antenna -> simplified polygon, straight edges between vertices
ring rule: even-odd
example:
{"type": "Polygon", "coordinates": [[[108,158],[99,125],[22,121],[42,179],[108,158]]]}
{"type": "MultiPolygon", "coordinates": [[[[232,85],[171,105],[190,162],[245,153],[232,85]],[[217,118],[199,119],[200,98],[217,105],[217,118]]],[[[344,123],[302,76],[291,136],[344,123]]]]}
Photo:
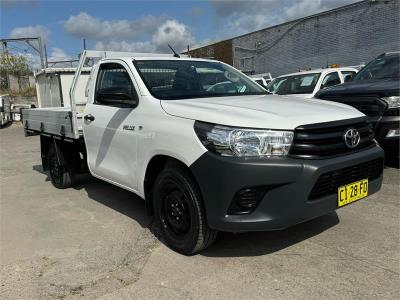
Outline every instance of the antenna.
{"type": "Polygon", "coordinates": [[[174,54],[174,57],[179,58],[180,58],[180,55],[175,52],[175,51],[169,43],[168,46],[174,54]]]}

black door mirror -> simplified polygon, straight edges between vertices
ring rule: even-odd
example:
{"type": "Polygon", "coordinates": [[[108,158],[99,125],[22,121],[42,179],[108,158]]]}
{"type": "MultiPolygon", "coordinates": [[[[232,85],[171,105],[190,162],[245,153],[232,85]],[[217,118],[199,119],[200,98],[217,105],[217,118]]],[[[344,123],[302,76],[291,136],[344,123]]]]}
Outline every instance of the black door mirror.
{"type": "Polygon", "coordinates": [[[106,88],[99,90],[96,94],[96,102],[100,104],[111,105],[126,108],[132,107],[136,107],[138,103],[138,99],[136,94],[132,94],[128,88],[124,87],[109,87],[111,88],[106,88]]]}

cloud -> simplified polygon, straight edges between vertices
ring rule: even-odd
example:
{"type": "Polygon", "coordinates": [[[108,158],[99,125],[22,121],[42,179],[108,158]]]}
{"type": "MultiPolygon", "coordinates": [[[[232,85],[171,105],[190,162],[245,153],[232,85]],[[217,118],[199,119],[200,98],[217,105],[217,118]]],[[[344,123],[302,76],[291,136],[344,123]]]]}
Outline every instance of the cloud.
{"type": "Polygon", "coordinates": [[[125,51],[138,52],[171,52],[167,45],[169,44],[177,51],[181,51],[185,49],[187,45],[192,43],[194,39],[189,28],[185,24],[181,23],[176,20],[167,20],[162,24],[161,24],[148,40],[140,41],[119,40],[109,41],[98,41],[95,45],[95,49],[100,50],[125,51]]]}
{"type": "Polygon", "coordinates": [[[10,34],[11,39],[12,38],[19,38],[36,37],[40,37],[42,38],[42,42],[45,43],[47,42],[49,38],[51,33],[49,29],[46,27],[41,25],[37,25],[35,26],[17,27],[12,30],[10,34]]]}
{"type": "Polygon", "coordinates": [[[220,1],[222,0],[208,0],[215,12],[216,18],[217,35],[221,36],[224,38],[228,36],[231,37],[236,36],[270,26],[278,23],[283,22],[284,18],[282,16],[282,0],[250,0],[246,1],[230,0],[220,1]]]}
{"type": "Polygon", "coordinates": [[[122,41],[116,41],[104,42],[100,41],[95,44],[95,49],[98,50],[121,51],[128,52],[142,52],[146,53],[156,51],[155,46],[148,41],[140,42],[128,42],[124,40],[122,41]]]}
{"type": "Polygon", "coordinates": [[[216,19],[217,34],[221,37],[232,37],[282,23],[294,19],[303,17],[344,5],[356,2],[359,0],[268,0],[207,0],[215,11],[216,19]]]}
{"type": "Polygon", "coordinates": [[[77,15],[70,16],[64,24],[64,29],[70,34],[76,37],[92,39],[95,43],[95,49],[100,50],[126,51],[147,52],[161,52],[170,51],[167,45],[171,44],[178,52],[194,41],[191,31],[188,26],[174,19],[168,19],[164,16],[160,16],[146,15],[134,20],[104,20],[92,16],[85,12],[81,12],[77,15]]]}
{"type": "Polygon", "coordinates": [[[325,1],[319,0],[298,0],[293,5],[284,7],[284,10],[286,17],[291,20],[314,14],[334,8],[349,4],[357,1],[352,0],[323,0],[325,1]]]}
{"type": "Polygon", "coordinates": [[[66,60],[70,59],[70,56],[66,54],[64,50],[60,48],[54,47],[52,47],[51,50],[50,57],[48,59],[49,61],[62,60],[66,60]]]}
{"type": "Polygon", "coordinates": [[[222,28],[222,32],[229,36],[233,37],[236,36],[254,31],[271,26],[284,22],[286,20],[280,15],[272,15],[268,17],[264,14],[239,14],[226,22],[222,28]]]}
{"type": "Polygon", "coordinates": [[[168,44],[170,44],[176,51],[180,51],[184,49],[189,44],[194,41],[190,30],[186,25],[175,20],[167,20],[164,24],[159,27],[152,37],[152,42],[156,47],[158,51],[169,51],[168,44]]]}
{"type": "Polygon", "coordinates": [[[214,9],[217,16],[222,18],[234,15],[239,15],[244,14],[255,13],[266,12],[275,8],[275,6],[281,5],[282,1],[278,0],[246,0],[248,1],[240,0],[209,0],[208,2],[212,5],[214,9]]]}
{"type": "Polygon", "coordinates": [[[161,16],[146,15],[132,21],[128,20],[113,20],[109,21],[94,17],[85,12],[80,12],[78,15],[72,16],[64,23],[64,28],[66,31],[74,36],[81,38],[83,37],[99,41],[109,41],[114,39],[135,38],[145,36],[151,34],[165,21],[165,17],[161,16]]]}

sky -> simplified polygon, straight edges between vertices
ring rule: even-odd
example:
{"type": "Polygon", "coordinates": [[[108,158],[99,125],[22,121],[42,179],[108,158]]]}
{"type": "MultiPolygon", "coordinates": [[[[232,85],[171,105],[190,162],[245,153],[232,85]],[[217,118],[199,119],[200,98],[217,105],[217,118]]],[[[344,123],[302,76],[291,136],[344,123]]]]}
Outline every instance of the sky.
{"type": "MultiPolygon", "coordinates": [[[[0,38],[34,37],[39,35],[45,43],[50,61],[76,58],[83,48],[83,38],[87,39],[87,49],[146,52],[169,52],[167,44],[171,44],[177,52],[186,49],[187,45],[191,48],[250,32],[358,1],[356,0],[205,0],[155,1],[151,0],[143,1],[130,0],[121,1],[99,0],[95,1],[81,0],[60,1],[56,0],[0,0],[1,17],[0,24],[0,38]]],[[[22,45],[9,44],[16,51],[27,49],[22,45]]]]}

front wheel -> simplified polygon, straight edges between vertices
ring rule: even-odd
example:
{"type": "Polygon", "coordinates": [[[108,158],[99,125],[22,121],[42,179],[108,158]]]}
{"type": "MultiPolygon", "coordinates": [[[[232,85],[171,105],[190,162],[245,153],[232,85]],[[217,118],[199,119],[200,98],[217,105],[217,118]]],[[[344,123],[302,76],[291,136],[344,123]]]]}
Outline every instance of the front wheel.
{"type": "Polygon", "coordinates": [[[215,240],[217,235],[217,231],[210,229],[207,224],[205,212],[200,193],[194,181],[188,172],[182,168],[178,167],[167,167],[157,176],[153,189],[155,216],[156,220],[160,227],[164,239],[168,246],[182,254],[189,255],[197,253],[211,245],[215,240]]]}
{"type": "Polygon", "coordinates": [[[72,162],[68,160],[64,153],[58,149],[56,145],[52,144],[48,152],[48,165],[50,177],[52,183],[56,188],[63,189],[68,188],[72,186],[75,178],[75,174],[74,169],[72,165],[72,162]]]}

